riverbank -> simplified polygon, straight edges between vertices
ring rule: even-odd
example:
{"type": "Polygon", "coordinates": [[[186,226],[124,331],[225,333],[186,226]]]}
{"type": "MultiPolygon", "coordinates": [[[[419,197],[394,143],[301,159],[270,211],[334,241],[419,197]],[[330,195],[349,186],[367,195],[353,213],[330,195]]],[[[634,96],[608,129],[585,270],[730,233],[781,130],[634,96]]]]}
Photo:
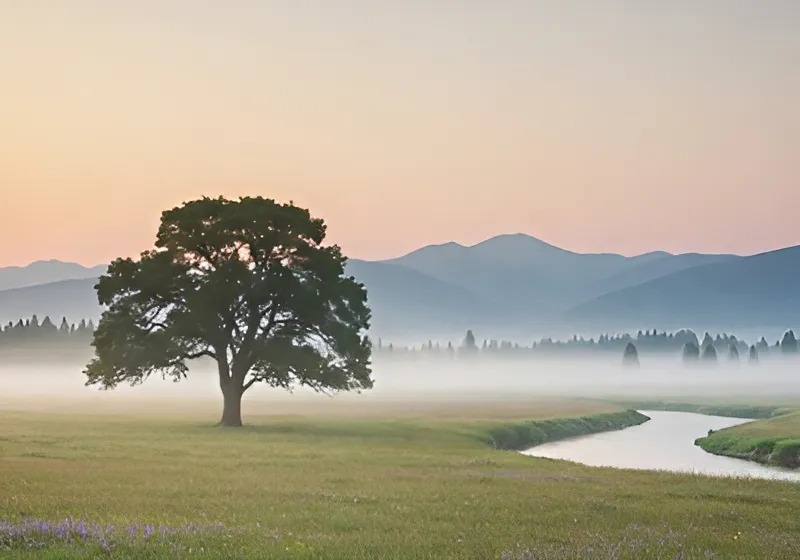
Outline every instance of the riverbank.
{"type": "Polygon", "coordinates": [[[800,410],[790,413],[717,431],[698,439],[695,443],[709,453],[750,460],[769,465],[796,469],[800,467],[800,410]]]}
{"type": "Polygon", "coordinates": [[[248,427],[233,430],[212,427],[217,408],[189,413],[105,413],[0,412],[0,557],[69,559],[103,557],[128,558],[202,558],[363,560],[379,558],[498,558],[506,560],[533,558],[705,558],[793,558],[800,544],[794,511],[800,500],[800,485],[764,480],[730,480],[690,475],[596,468],[499,451],[487,445],[490,431],[502,425],[564,417],[589,417],[610,412],[606,405],[582,402],[538,403],[444,403],[439,407],[395,404],[365,411],[352,403],[329,414],[325,400],[316,412],[306,408],[270,415],[247,412],[248,427]],[[80,535],[80,519],[90,528],[112,526],[102,540],[92,536],[63,539],[58,535],[73,526],[80,535]],[[76,524],[52,525],[71,516],[76,524]],[[26,540],[13,535],[29,530],[26,540]]]}
{"type": "Polygon", "coordinates": [[[739,404],[719,403],[715,404],[672,401],[653,400],[651,401],[615,401],[620,406],[640,410],[686,412],[715,416],[738,418],[765,419],[777,417],[791,412],[795,409],[786,406],[766,405],[739,404]]]}
{"type": "Polygon", "coordinates": [[[506,423],[493,428],[489,431],[488,442],[493,448],[508,450],[524,450],[542,444],[579,436],[618,430],[641,424],[649,420],[647,416],[634,410],[597,414],[579,417],[570,417],[512,423],[506,423]]]}

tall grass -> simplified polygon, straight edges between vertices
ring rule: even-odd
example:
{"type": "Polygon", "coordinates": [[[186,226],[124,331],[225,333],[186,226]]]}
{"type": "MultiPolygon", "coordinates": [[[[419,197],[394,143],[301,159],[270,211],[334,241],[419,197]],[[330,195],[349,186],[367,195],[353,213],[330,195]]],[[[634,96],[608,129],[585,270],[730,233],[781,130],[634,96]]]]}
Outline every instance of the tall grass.
{"type": "MultiPolygon", "coordinates": [[[[150,558],[371,560],[376,559],[687,558],[796,558],[800,547],[797,519],[800,485],[775,481],[727,479],[586,467],[493,449],[487,443],[491,429],[543,416],[534,405],[510,419],[505,411],[469,416],[481,407],[470,404],[443,417],[432,412],[398,416],[248,416],[253,424],[241,430],[215,428],[202,417],[26,412],[0,412],[0,522],[0,557],[31,559],[150,558]]],[[[590,406],[566,407],[570,416],[593,416],[590,406]]]]}
{"type": "Polygon", "coordinates": [[[714,432],[703,438],[698,439],[696,443],[706,451],[720,455],[736,457],[789,468],[800,468],[800,411],[772,418],[732,427],[714,432]]]}

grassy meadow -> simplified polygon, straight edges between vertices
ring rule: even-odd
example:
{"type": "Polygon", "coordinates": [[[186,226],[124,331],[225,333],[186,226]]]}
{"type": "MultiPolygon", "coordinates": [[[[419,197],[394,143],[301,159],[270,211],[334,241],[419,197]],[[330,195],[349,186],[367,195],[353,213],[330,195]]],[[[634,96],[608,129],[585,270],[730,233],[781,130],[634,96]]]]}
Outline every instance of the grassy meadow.
{"type": "Polygon", "coordinates": [[[749,459],[765,463],[794,468],[800,467],[800,410],[767,419],[717,431],[704,438],[698,439],[698,444],[707,451],[717,454],[749,459]]]}
{"type": "Polygon", "coordinates": [[[491,430],[525,420],[581,416],[613,412],[613,405],[585,401],[396,404],[277,405],[273,414],[247,413],[245,429],[215,428],[209,410],[142,410],[132,405],[80,413],[73,409],[56,411],[5,408],[0,419],[0,558],[318,558],[322,559],[433,558],[796,558],[800,552],[797,516],[800,511],[800,485],[778,481],[743,480],[593,468],[493,449],[486,441],[491,430]],[[48,525],[38,537],[35,524],[48,525]]]}

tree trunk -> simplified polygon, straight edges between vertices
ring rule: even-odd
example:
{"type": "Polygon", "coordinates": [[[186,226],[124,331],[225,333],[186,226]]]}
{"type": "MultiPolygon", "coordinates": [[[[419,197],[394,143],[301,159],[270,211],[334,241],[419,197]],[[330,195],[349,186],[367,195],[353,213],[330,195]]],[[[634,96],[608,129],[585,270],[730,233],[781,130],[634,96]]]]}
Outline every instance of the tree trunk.
{"type": "Polygon", "coordinates": [[[223,426],[234,427],[242,427],[241,412],[241,403],[243,392],[240,388],[236,387],[231,381],[222,388],[224,400],[223,411],[219,425],[223,426]]]}

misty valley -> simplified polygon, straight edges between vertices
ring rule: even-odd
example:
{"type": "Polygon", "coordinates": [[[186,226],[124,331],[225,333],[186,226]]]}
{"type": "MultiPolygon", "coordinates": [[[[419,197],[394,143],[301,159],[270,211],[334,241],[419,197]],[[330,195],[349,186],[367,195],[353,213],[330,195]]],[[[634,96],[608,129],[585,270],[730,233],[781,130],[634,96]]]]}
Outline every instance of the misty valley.
{"type": "Polygon", "coordinates": [[[800,560],[800,64],[800,0],[537,1],[225,0],[1,0],[0,22],[0,560],[800,560]]]}
{"type": "MultiPolygon", "coordinates": [[[[794,330],[770,321],[747,321],[740,330],[652,329],[569,334],[563,322],[554,321],[552,336],[541,325],[517,323],[458,332],[459,316],[446,327],[422,314],[415,329],[402,322],[384,330],[379,287],[376,325],[362,340],[369,353],[370,381],[360,392],[329,391],[311,371],[271,369],[263,384],[254,376],[233,411],[246,419],[242,437],[214,430],[207,421],[219,408],[221,378],[242,348],[231,342],[229,366],[210,346],[174,347],[182,361],[148,362],[163,351],[141,335],[166,329],[171,311],[153,313],[137,304],[120,317],[120,329],[135,329],[102,351],[133,362],[101,373],[100,383],[90,383],[98,351],[112,333],[103,330],[108,318],[64,286],[95,287],[94,274],[110,274],[105,268],[83,269],[52,262],[0,273],[15,304],[44,314],[8,319],[0,331],[0,412],[7,436],[0,443],[7,480],[5,504],[15,515],[0,522],[0,551],[34,557],[42,551],[122,557],[191,555],[197,550],[215,550],[216,557],[259,557],[264,546],[277,558],[376,557],[389,545],[402,557],[407,543],[381,530],[382,540],[370,545],[357,534],[326,528],[325,546],[299,528],[310,510],[338,525],[379,523],[410,536],[418,530],[417,515],[446,536],[453,525],[486,527],[495,537],[463,549],[429,537],[419,538],[413,549],[448,547],[447,557],[472,557],[476,549],[499,558],[572,557],[661,557],[689,551],[688,557],[706,557],[715,551],[768,550],[779,558],[795,544],[789,526],[800,497],[800,355],[794,330]],[[59,505],[73,503],[72,489],[50,485],[51,468],[66,475],[76,489],[90,485],[112,514],[98,517],[99,503],[84,511],[59,505]],[[600,511],[625,507],[600,546],[584,528],[586,503],[600,511]],[[504,519],[525,519],[533,504],[547,512],[534,540],[517,533],[507,541],[504,519]],[[242,503],[234,515],[209,513],[205,504],[237,488],[242,503]],[[733,495],[750,501],[721,526],[726,500],[733,495]],[[557,520],[566,514],[575,520],[569,545],[558,545],[565,532],[557,520]],[[46,280],[42,273],[89,277],[21,287],[17,284],[46,280]],[[31,477],[48,490],[45,496],[22,491],[31,477]],[[755,531],[764,515],[786,527],[755,531]],[[23,304],[29,290],[46,296],[34,305],[23,304]],[[696,503],[697,492],[719,496],[719,501],[696,503]],[[49,310],[86,313],[52,319],[49,310]],[[139,360],[142,374],[125,374],[139,360]],[[212,493],[192,491],[197,480],[212,493]],[[709,518],[698,526],[698,508],[709,518]],[[236,452],[218,454],[220,444],[236,452]],[[634,489],[625,498],[616,488],[634,489]],[[145,487],[147,500],[134,499],[145,487]],[[667,488],[660,477],[672,476],[667,488]]],[[[278,368],[284,350],[275,346],[268,354],[278,368]]],[[[105,309],[114,314],[114,301],[105,300],[105,309]]],[[[227,395],[221,423],[230,412],[227,395]]]]}

